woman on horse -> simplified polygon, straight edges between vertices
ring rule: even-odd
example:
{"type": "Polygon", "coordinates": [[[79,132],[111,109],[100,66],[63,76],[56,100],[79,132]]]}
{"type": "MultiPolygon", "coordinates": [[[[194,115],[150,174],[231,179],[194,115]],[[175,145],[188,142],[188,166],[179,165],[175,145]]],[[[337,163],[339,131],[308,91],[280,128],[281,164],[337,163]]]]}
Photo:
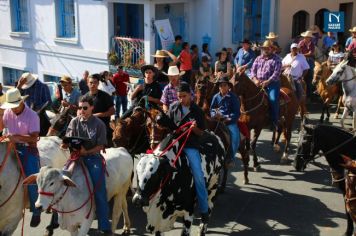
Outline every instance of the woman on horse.
{"type": "MultiPolygon", "coordinates": [[[[40,168],[39,157],[37,146],[37,142],[39,138],[40,126],[40,121],[38,115],[23,102],[29,96],[21,96],[20,91],[15,88],[7,90],[5,97],[5,103],[0,107],[5,110],[3,115],[0,119],[0,131],[7,127],[7,136],[10,142],[14,143],[26,176],[33,174],[38,173],[40,168]]],[[[35,207],[35,203],[38,197],[38,192],[37,185],[29,185],[28,189],[30,204],[30,208],[33,213],[30,224],[31,227],[36,227],[40,224],[41,218],[40,219],[41,211],[35,207]]]]}
{"type": "Polygon", "coordinates": [[[212,100],[212,103],[210,107],[210,111],[211,117],[222,121],[226,126],[230,132],[231,140],[230,152],[231,154],[230,158],[227,162],[226,167],[230,168],[234,166],[234,161],[236,161],[236,153],[237,153],[240,141],[240,134],[239,129],[237,125],[237,122],[240,116],[240,102],[238,97],[233,93],[229,90],[232,85],[229,81],[229,77],[223,77],[216,82],[219,86],[219,93],[215,94],[212,100]]]}
{"type": "Polygon", "coordinates": [[[345,55],[344,54],[340,49],[340,44],[337,42],[335,42],[332,46],[330,51],[328,55],[329,55],[328,60],[328,66],[332,68],[332,69],[336,67],[337,65],[338,64],[343,60],[345,55]]]}
{"type": "Polygon", "coordinates": [[[215,63],[215,67],[214,74],[217,80],[218,79],[219,79],[226,76],[230,77],[231,69],[231,64],[228,60],[227,55],[227,51],[226,49],[222,49],[218,54],[218,59],[215,63]]]}

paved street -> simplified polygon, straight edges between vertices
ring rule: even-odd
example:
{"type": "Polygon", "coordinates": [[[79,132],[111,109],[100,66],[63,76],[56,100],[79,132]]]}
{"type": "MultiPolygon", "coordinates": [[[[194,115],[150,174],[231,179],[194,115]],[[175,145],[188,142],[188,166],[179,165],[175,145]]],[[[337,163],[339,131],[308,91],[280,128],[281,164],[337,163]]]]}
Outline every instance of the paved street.
{"type": "MultiPolygon", "coordinates": [[[[258,145],[258,152],[262,166],[261,172],[250,172],[250,184],[242,185],[242,172],[240,166],[236,167],[229,176],[226,192],[219,196],[213,212],[209,228],[208,235],[238,235],[242,236],[294,235],[307,236],[320,235],[327,236],[342,235],[346,228],[346,220],[344,214],[344,206],[342,196],[335,188],[330,185],[331,181],[330,174],[324,170],[328,168],[323,158],[317,160],[318,167],[309,165],[305,173],[296,173],[291,165],[279,165],[281,153],[277,154],[273,152],[269,143],[271,136],[270,131],[264,130],[258,145]]],[[[146,218],[142,210],[134,207],[130,203],[129,210],[132,226],[132,235],[145,235],[146,218]]],[[[49,220],[49,215],[43,214],[43,221],[39,227],[35,229],[29,228],[30,214],[26,214],[25,227],[25,235],[42,235],[45,227],[49,220]]],[[[176,223],[176,229],[166,234],[167,236],[180,235],[181,223],[176,223]]],[[[293,131],[292,146],[292,152],[295,152],[297,133],[293,131]]],[[[70,235],[66,232],[57,230],[54,235],[70,235]]],[[[198,219],[193,229],[193,235],[197,234],[198,219]]],[[[319,118],[319,114],[314,114],[309,117],[315,119],[319,118]]],[[[14,235],[20,235],[20,225],[14,235]]],[[[119,236],[122,231],[118,229],[115,233],[119,236]]],[[[88,235],[96,235],[94,229],[88,235]]],[[[93,229],[97,227],[96,222],[92,225],[93,229]]],[[[118,228],[123,226],[121,221],[118,228]]],[[[350,124],[349,118],[346,124],[350,124]]]]}

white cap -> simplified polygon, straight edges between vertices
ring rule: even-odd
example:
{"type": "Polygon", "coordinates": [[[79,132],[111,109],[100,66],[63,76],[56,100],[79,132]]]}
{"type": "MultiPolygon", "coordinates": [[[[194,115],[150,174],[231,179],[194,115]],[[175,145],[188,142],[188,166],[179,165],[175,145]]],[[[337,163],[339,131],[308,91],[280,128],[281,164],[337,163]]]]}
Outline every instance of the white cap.
{"type": "Polygon", "coordinates": [[[299,48],[298,44],[296,43],[292,43],[290,47],[290,49],[295,48],[299,48]]]}

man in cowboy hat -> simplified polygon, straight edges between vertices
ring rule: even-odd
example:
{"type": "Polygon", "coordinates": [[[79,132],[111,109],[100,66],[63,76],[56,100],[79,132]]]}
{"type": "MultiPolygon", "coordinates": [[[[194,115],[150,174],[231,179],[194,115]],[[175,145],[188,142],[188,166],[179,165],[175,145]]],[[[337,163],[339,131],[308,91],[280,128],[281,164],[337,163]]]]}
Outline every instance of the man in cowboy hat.
{"type": "Polygon", "coordinates": [[[226,163],[226,167],[230,168],[234,166],[234,161],[237,161],[236,155],[239,146],[240,140],[240,134],[239,129],[237,125],[237,122],[240,116],[240,103],[239,99],[235,94],[230,91],[230,86],[233,86],[230,82],[228,77],[221,77],[217,82],[219,88],[219,92],[214,95],[210,108],[211,117],[216,118],[223,121],[230,133],[231,140],[230,151],[230,155],[226,163]]]}
{"type": "Polygon", "coordinates": [[[276,40],[278,38],[278,34],[277,36],[274,32],[269,32],[269,33],[266,37],[266,39],[270,41],[273,45],[274,47],[273,52],[277,54],[280,54],[281,52],[281,48],[276,40]]]}
{"type": "Polygon", "coordinates": [[[48,106],[50,106],[52,102],[51,98],[50,91],[47,85],[38,80],[37,76],[33,74],[26,72],[28,73],[23,73],[18,82],[16,88],[18,88],[23,96],[28,94],[28,99],[25,101],[27,105],[35,111],[37,111],[47,102],[48,102],[48,106]]]}
{"type": "Polygon", "coordinates": [[[255,54],[251,48],[251,42],[247,39],[245,39],[241,42],[240,43],[242,44],[242,48],[239,49],[234,60],[235,65],[236,69],[236,72],[245,73],[246,73],[246,75],[250,76],[250,70],[252,66],[253,62],[255,58],[255,54]]]}
{"type": "Polygon", "coordinates": [[[277,128],[279,116],[279,97],[280,83],[281,67],[282,67],[280,58],[273,53],[273,44],[268,40],[266,40],[261,47],[262,55],[256,58],[251,69],[251,76],[252,80],[257,86],[265,88],[267,93],[270,104],[272,127],[273,131],[277,128]]]}
{"type": "Polygon", "coordinates": [[[138,104],[141,100],[142,98],[146,97],[148,102],[150,103],[154,103],[160,105],[161,105],[160,99],[162,95],[162,91],[159,84],[155,79],[155,75],[157,74],[157,68],[152,65],[146,65],[141,67],[141,71],[144,76],[144,84],[139,84],[135,89],[131,95],[132,105],[126,112],[126,113],[122,115],[121,119],[124,119],[132,115],[133,110],[138,104]]]}
{"type": "MultiPolygon", "coordinates": [[[[37,173],[39,172],[40,166],[37,145],[40,129],[40,123],[38,115],[26,105],[24,102],[28,95],[22,97],[20,91],[16,88],[7,90],[5,97],[5,103],[0,108],[5,110],[3,115],[0,119],[0,131],[7,127],[7,136],[11,142],[15,144],[17,152],[19,156],[26,176],[37,173]]],[[[32,227],[37,227],[40,222],[40,217],[41,211],[35,208],[35,203],[38,196],[37,185],[29,185],[28,190],[31,210],[33,213],[30,225],[32,227]]]]}
{"type": "Polygon", "coordinates": [[[180,72],[177,66],[170,66],[168,70],[168,73],[163,73],[168,76],[170,83],[164,87],[161,98],[160,100],[163,105],[163,108],[164,112],[167,112],[169,108],[170,104],[174,103],[174,102],[178,101],[177,92],[177,88],[179,85],[180,80],[178,79],[186,72],[180,72]]]}
{"type": "Polygon", "coordinates": [[[351,34],[351,35],[346,41],[345,45],[345,49],[348,50],[348,48],[353,41],[356,41],[356,26],[352,27],[354,28],[349,29],[349,30],[351,34]]]}
{"type": "Polygon", "coordinates": [[[69,76],[65,75],[61,77],[60,82],[61,88],[59,92],[60,94],[60,98],[61,104],[64,108],[65,107],[77,108],[78,103],[81,95],[79,91],[75,88],[73,88],[72,81],[72,80],[69,76]]]}
{"type": "Polygon", "coordinates": [[[298,45],[299,49],[299,53],[303,54],[306,58],[309,66],[309,70],[307,75],[304,78],[307,88],[306,94],[309,99],[312,94],[312,81],[314,68],[315,46],[312,41],[313,36],[313,32],[311,31],[306,31],[301,34],[302,38],[304,39],[300,41],[298,45]]]}

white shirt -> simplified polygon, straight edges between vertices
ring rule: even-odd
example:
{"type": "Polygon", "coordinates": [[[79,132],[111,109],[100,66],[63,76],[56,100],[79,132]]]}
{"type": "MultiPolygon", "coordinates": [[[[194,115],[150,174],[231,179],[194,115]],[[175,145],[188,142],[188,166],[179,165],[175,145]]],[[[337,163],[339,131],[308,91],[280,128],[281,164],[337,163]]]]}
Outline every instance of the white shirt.
{"type": "Polygon", "coordinates": [[[112,95],[116,90],[112,84],[111,81],[108,80],[106,85],[104,82],[100,81],[99,80],[99,84],[98,89],[99,89],[105,92],[111,96],[112,96],[112,95]]]}
{"type": "Polygon", "coordinates": [[[289,75],[290,75],[294,78],[299,78],[303,75],[303,71],[308,69],[310,68],[306,60],[305,56],[301,54],[297,54],[294,58],[290,55],[292,54],[290,53],[283,58],[282,62],[282,66],[289,65],[291,65],[291,67],[287,67],[284,72],[284,74],[289,75]]]}

